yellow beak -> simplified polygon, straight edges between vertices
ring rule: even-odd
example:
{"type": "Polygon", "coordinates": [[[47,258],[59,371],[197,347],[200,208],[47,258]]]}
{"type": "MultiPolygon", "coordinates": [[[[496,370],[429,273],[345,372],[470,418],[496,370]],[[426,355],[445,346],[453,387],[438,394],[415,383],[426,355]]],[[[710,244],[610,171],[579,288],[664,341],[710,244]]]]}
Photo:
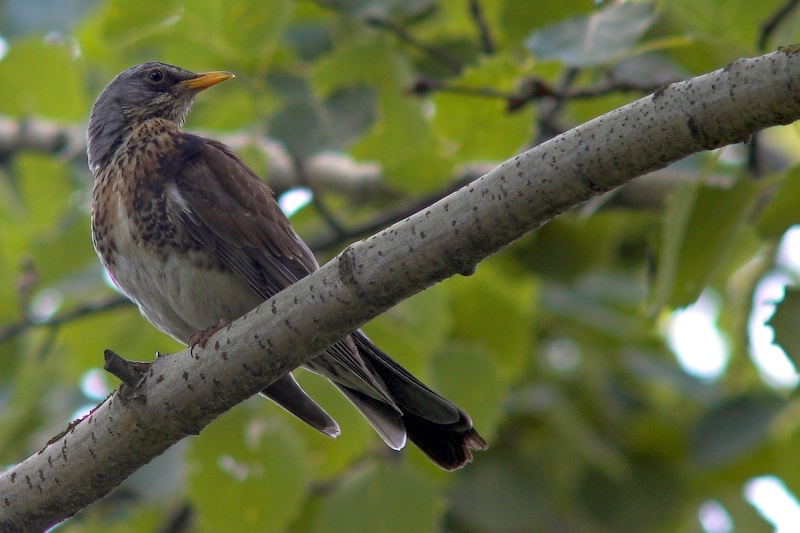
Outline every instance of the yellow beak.
{"type": "Polygon", "coordinates": [[[224,71],[209,71],[211,72],[199,73],[196,77],[177,83],[182,87],[190,90],[201,91],[220,83],[230,78],[234,77],[234,74],[224,71]]]}

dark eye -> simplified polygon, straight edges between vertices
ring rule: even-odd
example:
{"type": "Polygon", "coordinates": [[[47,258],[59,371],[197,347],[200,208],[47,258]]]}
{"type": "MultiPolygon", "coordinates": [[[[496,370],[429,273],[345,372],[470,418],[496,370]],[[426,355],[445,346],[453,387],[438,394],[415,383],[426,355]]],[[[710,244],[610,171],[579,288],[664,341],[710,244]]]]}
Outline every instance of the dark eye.
{"type": "Polygon", "coordinates": [[[154,69],[149,71],[147,75],[147,79],[152,83],[157,84],[163,81],[165,76],[161,69],[154,69]]]}

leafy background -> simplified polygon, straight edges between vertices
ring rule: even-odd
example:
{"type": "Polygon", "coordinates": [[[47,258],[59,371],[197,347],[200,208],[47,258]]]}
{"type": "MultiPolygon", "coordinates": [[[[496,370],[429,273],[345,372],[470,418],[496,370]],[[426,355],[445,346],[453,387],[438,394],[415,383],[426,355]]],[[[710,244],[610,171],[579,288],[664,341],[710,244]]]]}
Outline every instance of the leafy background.
{"type": "MultiPolygon", "coordinates": [[[[61,531],[450,531],[454,532],[771,531],[774,525],[747,500],[745,486],[760,476],[775,476],[789,493],[800,491],[800,410],[795,398],[799,291],[791,289],[771,321],[791,379],[776,382],[754,359],[756,347],[748,325],[761,309],[758,288],[777,275],[790,288],[799,276],[782,259],[790,249],[783,237],[799,220],[798,130],[791,126],[765,131],[750,145],[694,156],[655,176],[565,214],[481,264],[473,276],[450,279],[404,302],[365,327],[370,336],[404,365],[468,411],[492,448],[456,474],[440,472],[415,449],[391,452],[341,396],[322,380],[303,373],[303,385],[341,423],[342,437],[329,441],[264,400],[247,401],[145,467],[107,498],[60,526],[61,531]],[[724,345],[725,362],[712,374],[690,373],[667,340],[675,312],[700,300],[724,345]]],[[[293,222],[323,260],[376,225],[444,193],[480,171],[558,133],[675,80],[723,67],[727,62],[798,41],[800,13],[780,2],[729,0],[605,3],[552,0],[175,0],[0,1],[0,117],[22,126],[41,118],[66,127],[83,128],[93,99],[116,72],[154,58],[197,70],[226,69],[237,77],[201,96],[186,127],[247,139],[238,149],[269,182],[270,163],[258,146],[264,135],[278,141],[301,164],[322,153],[341,154],[379,169],[380,183],[340,189],[309,183],[316,199],[293,215],[293,222]]],[[[72,140],[51,151],[0,145],[0,459],[10,466],[35,451],[117,384],[99,369],[105,347],[137,360],[181,348],[145,322],[106,282],[91,247],[87,222],[91,183],[81,143],[72,140]]],[[[684,331],[677,340],[703,350],[705,338],[684,331]]]]}

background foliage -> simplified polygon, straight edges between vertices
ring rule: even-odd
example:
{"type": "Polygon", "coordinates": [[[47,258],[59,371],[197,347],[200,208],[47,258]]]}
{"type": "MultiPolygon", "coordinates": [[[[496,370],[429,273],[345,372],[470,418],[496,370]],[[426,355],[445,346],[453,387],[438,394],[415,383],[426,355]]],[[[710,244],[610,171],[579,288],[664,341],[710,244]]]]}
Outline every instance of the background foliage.
{"type": "MultiPolygon", "coordinates": [[[[757,362],[752,316],[764,318],[759,288],[778,275],[779,287],[796,282],[785,233],[800,220],[796,126],[763,132],[752,145],[700,155],[672,166],[664,173],[566,214],[484,262],[473,276],[448,280],[402,303],[365,327],[370,336],[404,365],[468,411],[492,447],[456,474],[441,473],[413,448],[392,453],[336,391],[316,376],[300,375],[306,388],[341,424],[343,436],[329,441],[267,402],[253,398],[141,470],[111,495],[61,526],[62,531],[445,531],[462,532],[731,531],[770,531],[772,526],[747,499],[745,486],[758,476],[776,476],[790,493],[800,491],[800,422],[793,362],[778,354],[789,371],[778,381],[757,362]],[[688,371],[667,339],[674,312],[699,300],[724,343],[724,363],[702,377],[688,371]]],[[[316,199],[293,215],[293,222],[324,260],[386,217],[445,193],[477,170],[672,81],[722,67],[731,60],[798,41],[800,16],[793,2],[732,0],[607,3],[515,0],[127,0],[58,2],[5,0],[0,23],[0,115],[20,122],[40,117],[68,125],[84,125],[93,99],[114,74],[141,61],[162,60],[196,70],[233,70],[238,77],[201,96],[186,127],[251,139],[239,152],[266,178],[270,167],[256,141],[263,134],[280,141],[299,163],[329,150],[378,165],[382,182],[360,195],[308,183],[316,199]]],[[[91,181],[80,143],[68,143],[55,154],[0,145],[0,458],[8,465],[24,459],[117,384],[98,369],[105,347],[135,359],[180,348],[121,301],[103,277],[89,240],[88,215],[91,181]]],[[[798,292],[791,291],[771,322],[781,346],[797,361],[798,292]]],[[[677,340],[712,355],[706,336],[680,329],[677,340]]]]}

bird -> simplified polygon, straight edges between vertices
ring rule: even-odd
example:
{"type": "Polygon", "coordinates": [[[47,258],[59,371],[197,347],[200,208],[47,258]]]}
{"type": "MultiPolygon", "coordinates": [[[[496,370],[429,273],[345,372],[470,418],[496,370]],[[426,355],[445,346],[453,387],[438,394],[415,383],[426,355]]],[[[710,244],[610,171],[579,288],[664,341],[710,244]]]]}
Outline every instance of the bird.
{"type": "MultiPolygon", "coordinates": [[[[142,315],[158,329],[189,347],[205,341],[221,324],[228,324],[320,267],[315,257],[279,207],[269,186],[226,144],[181,130],[197,94],[234,76],[225,70],[196,73],[163,62],[148,62],[122,71],[107,84],[92,106],[87,131],[87,158],[94,178],[91,217],[92,242],[100,260],[116,287],[137,305],[142,315]]],[[[329,380],[360,412],[388,446],[398,451],[410,440],[439,467],[455,471],[472,460],[472,451],[488,448],[466,412],[428,387],[376,346],[359,328],[303,366],[329,380]]],[[[313,428],[332,438],[340,435],[340,427],[299,385],[291,372],[260,392],[313,428]]]]}

